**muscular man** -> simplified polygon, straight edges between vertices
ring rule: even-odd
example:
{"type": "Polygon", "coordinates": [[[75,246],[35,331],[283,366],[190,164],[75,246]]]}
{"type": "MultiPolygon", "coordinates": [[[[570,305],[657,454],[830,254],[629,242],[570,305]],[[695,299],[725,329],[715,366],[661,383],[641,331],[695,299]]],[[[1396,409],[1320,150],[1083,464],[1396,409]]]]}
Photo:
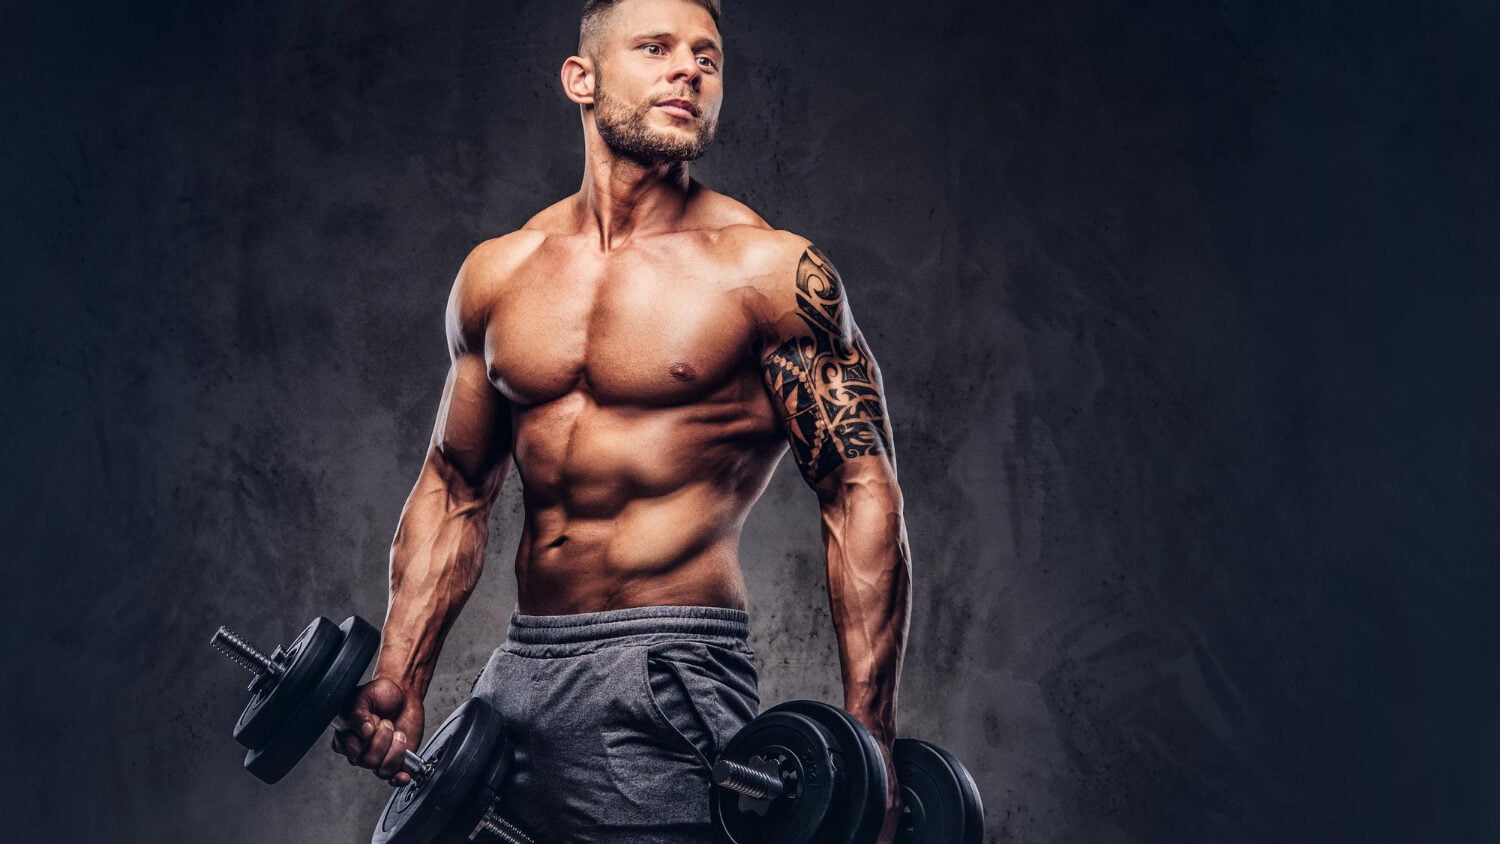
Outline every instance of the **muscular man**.
{"type": "MultiPolygon", "coordinates": [[[[746,592],[737,550],[742,524],[787,446],[820,503],[831,609],[842,663],[845,708],[871,730],[889,754],[895,731],[897,689],[907,630],[910,578],[901,501],[878,369],[849,312],[843,284],[827,256],[801,237],[774,229],[744,205],[692,181],[688,168],[712,140],[724,90],[718,0],[589,0],[583,14],[579,52],[561,67],[562,88],[581,109],[586,155],[582,187],[511,234],[480,244],[462,265],[448,301],[447,335],[452,360],[426,461],[402,514],[392,549],[389,608],[376,670],[347,715],[358,728],[335,737],[335,750],[398,785],[401,752],[421,742],[424,700],[444,638],[481,574],[489,512],[512,461],[523,484],[524,524],[517,558],[518,604],[506,642],[493,655],[474,691],[496,704],[519,748],[505,811],[533,829],[567,842],[708,842],[709,762],[758,706],[753,656],[746,645],[746,592]]],[[[890,840],[896,816],[892,794],[882,841],[890,840]]]]}

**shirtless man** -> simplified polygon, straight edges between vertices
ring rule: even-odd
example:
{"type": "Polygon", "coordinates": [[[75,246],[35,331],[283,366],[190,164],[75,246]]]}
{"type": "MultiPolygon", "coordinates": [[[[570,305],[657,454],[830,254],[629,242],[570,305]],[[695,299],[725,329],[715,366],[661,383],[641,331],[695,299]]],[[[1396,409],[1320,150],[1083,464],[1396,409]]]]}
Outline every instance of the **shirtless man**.
{"type": "MultiPolygon", "coordinates": [[[[496,704],[518,746],[516,770],[503,810],[526,827],[565,842],[709,842],[709,762],[758,706],[753,656],[746,646],[746,591],[737,552],[742,525],[787,446],[820,503],[831,609],[841,658],[846,709],[870,729],[890,756],[909,608],[910,570],[891,439],[878,370],[850,314],[838,275],[824,254],[802,237],[774,229],[748,208],[691,180],[688,166],[711,142],[722,99],[724,61],[716,0],[591,0],[584,6],[579,52],[561,67],[562,88],[581,109],[587,162],[580,191],[536,215],[520,230],[477,246],[459,271],[447,305],[447,335],[452,360],[429,449],[392,543],[389,607],[376,672],[347,713],[356,730],[336,735],[333,749],[399,786],[401,751],[419,746],[424,726],[423,702],[444,638],[481,574],[489,513],[512,461],[523,484],[524,525],[516,562],[518,605],[508,636],[476,683],[475,692],[496,704]]],[[[897,813],[892,793],[881,841],[891,841],[897,813]]]]}

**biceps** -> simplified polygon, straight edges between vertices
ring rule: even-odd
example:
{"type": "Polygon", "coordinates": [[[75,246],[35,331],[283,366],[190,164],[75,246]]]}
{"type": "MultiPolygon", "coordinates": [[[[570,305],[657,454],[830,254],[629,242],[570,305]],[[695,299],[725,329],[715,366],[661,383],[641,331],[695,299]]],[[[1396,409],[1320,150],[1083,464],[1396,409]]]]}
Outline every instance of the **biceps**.
{"type": "Polygon", "coordinates": [[[510,417],[508,403],[489,381],[483,357],[472,354],[461,354],[455,358],[448,375],[432,437],[432,456],[436,458],[445,482],[452,486],[459,482],[480,497],[488,497],[497,489],[510,449],[510,417]]]}
{"type": "Polygon", "coordinates": [[[857,331],[847,342],[822,332],[789,339],[764,358],[763,369],[767,385],[779,413],[794,458],[807,482],[815,486],[848,460],[870,455],[890,455],[892,450],[882,388],[875,364],[857,331]]]}

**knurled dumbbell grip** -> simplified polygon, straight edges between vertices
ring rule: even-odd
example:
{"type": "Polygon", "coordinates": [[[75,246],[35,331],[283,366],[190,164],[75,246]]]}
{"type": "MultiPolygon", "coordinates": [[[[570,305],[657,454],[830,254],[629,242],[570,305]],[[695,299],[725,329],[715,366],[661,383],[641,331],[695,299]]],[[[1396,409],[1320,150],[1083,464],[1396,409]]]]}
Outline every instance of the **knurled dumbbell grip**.
{"type": "Polygon", "coordinates": [[[715,784],[750,798],[755,799],[773,800],[781,796],[786,787],[781,777],[729,759],[718,759],[712,768],[712,779],[715,784]]]}
{"type": "Polygon", "coordinates": [[[469,836],[469,840],[476,840],[481,832],[487,832],[499,839],[506,844],[534,844],[533,839],[526,833],[492,811],[486,813],[474,830],[469,836]]]}

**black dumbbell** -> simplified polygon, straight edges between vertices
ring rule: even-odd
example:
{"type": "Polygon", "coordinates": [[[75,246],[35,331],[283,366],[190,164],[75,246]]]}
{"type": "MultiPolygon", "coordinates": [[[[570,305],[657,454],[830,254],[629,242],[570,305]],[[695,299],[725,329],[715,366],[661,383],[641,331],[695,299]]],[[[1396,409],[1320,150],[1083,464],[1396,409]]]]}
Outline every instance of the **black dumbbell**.
{"type": "MultiPolygon", "coordinates": [[[[733,737],[714,766],[711,811],[716,840],[725,844],[873,844],[882,825],[888,780],[879,745],[856,719],[836,707],[813,701],[795,701],[777,706],[748,723],[733,737]]],[[[949,754],[925,742],[901,740],[895,744],[895,761],[904,807],[897,840],[904,843],[978,844],[983,838],[982,807],[977,789],[963,766],[949,754]]]]}
{"type": "MultiPolygon", "coordinates": [[[[329,725],[346,730],[341,715],[378,647],[379,634],[371,624],[354,615],[337,627],[326,618],[316,618],[290,646],[279,646],[268,656],[223,626],[212,636],[211,645],[251,672],[250,698],[235,727],[234,738],[249,749],[243,765],[262,782],[276,783],[301,760],[329,725]]],[[[511,844],[532,844],[531,837],[492,811],[513,755],[495,710],[483,701],[473,697],[462,704],[427,741],[421,755],[406,750],[402,768],[413,780],[392,795],[372,840],[373,844],[421,844],[456,835],[472,839],[486,831],[511,844]]]]}
{"type": "Polygon", "coordinates": [[[896,838],[897,844],[981,844],[984,838],[983,805],[977,786],[966,768],[951,754],[936,745],[914,739],[898,739],[894,744],[894,760],[902,804],[902,814],[896,838]]]}

